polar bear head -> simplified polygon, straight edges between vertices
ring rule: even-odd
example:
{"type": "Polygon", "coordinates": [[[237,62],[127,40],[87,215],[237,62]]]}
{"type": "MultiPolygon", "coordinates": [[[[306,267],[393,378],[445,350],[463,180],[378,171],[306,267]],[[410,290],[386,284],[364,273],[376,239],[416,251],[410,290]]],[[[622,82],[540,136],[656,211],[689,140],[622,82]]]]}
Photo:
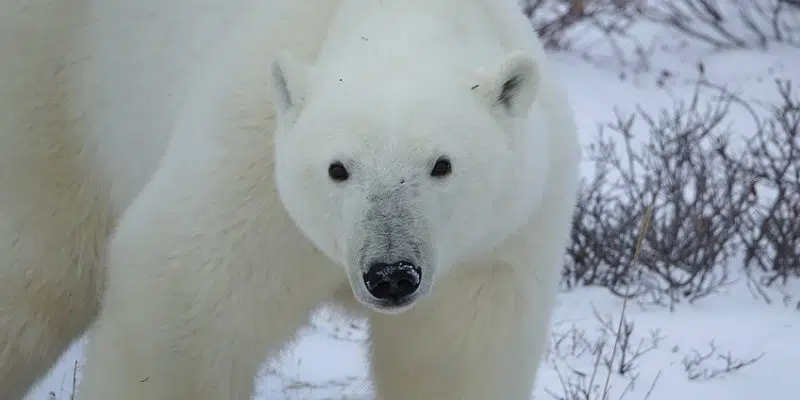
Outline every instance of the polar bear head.
{"type": "Polygon", "coordinates": [[[525,52],[511,52],[484,67],[460,70],[438,65],[412,67],[353,62],[345,68],[332,69],[303,63],[284,51],[272,65],[271,83],[278,124],[275,140],[277,186],[282,203],[301,231],[322,251],[346,269],[356,299],[372,309],[389,314],[402,312],[427,294],[450,269],[487,259],[496,247],[513,234],[528,220],[543,192],[548,169],[547,132],[539,132],[531,121],[539,84],[539,72],[535,60],[525,52]]]}

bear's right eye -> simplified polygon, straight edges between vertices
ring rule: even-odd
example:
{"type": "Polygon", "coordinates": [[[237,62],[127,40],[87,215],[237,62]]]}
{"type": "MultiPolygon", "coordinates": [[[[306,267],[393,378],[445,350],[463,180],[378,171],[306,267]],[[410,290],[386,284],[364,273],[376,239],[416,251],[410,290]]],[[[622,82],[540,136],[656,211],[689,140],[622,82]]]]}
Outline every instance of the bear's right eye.
{"type": "Polygon", "coordinates": [[[340,182],[346,181],[349,177],[349,173],[345,166],[340,162],[337,161],[330,164],[328,170],[328,175],[333,181],[340,182]]]}
{"type": "Polygon", "coordinates": [[[431,168],[430,174],[432,177],[441,178],[448,176],[452,171],[452,167],[451,163],[449,159],[445,157],[439,157],[436,161],[432,169],[431,168]]]}

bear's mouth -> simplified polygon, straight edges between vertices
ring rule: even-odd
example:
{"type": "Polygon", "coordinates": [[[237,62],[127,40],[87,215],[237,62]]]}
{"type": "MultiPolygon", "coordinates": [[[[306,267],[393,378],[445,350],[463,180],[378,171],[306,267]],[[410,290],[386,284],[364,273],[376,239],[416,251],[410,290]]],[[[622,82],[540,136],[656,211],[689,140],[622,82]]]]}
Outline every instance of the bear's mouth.
{"type": "Polygon", "coordinates": [[[382,314],[393,315],[401,314],[411,309],[420,296],[413,295],[413,296],[389,300],[382,300],[370,299],[362,302],[371,309],[382,314]]]}

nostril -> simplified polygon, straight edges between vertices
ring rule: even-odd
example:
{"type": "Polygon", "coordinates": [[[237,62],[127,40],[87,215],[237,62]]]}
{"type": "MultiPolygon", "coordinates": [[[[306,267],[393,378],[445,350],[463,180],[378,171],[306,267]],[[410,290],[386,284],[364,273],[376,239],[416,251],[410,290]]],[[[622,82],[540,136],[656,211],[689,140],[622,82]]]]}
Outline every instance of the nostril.
{"type": "Polygon", "coordinates": [[[371,264],[366,273],[364,273],[363,278],[368,291],[373,297],[383,300],[396,300],[411,295],[419,288],[421,275],[421,270],[409,262],[387,263],[380,262],[371,264]]]}
{"type": "Polygon", "coordinates": [[[371,292],[375,297],[380,298],[386,298],[391,296],[392,286],[390,282],[386,281],[380,281],[374,288],[371,292]]]}

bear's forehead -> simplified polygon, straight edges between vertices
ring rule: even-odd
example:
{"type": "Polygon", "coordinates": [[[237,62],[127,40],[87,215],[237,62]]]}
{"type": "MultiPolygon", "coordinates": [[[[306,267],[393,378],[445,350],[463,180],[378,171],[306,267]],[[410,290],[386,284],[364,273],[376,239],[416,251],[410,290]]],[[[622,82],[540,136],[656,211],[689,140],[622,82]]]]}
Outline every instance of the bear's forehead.
{"type": "Polygon", "coordinates": [[[388,77],[380,78],[367,76],[363,77],[336,78],[320,86],[316,93],[312,90],[312,99],[317,105],[326,109],[325,113],[332,117],[342,117],[356,121],[363,119],[367,121],[377,118],[382,121],[397,119],[393,125],[403,120],[426,118],[435,120],[443,117],[448,113],[463,108],[472,97],[464,84],[454,83],[447,84],[444,80],[423,80],[388,77]]]}
{"type": "Polygon", "coordinates": [[[351,63],[323,69],[316,74],[319,78],[317,85],[322,90],[336,91],[366,98],[379,94],[383,97],[389,95],[398,99],[404,97],[409,100],[416,101],[418,97],[426,97],[438,94],[446,95],[449,90],[471,86],[471,74],[462,68],[436,64],[428,65],[421,61],[412,65],[403,65],[379,63],[351,63]]]}
{"type": "Polygon", "coordinates": [[[438,133],[469,125],[469,120],[474,120],[477,116],[473,112],[471,117],[465,108],[459,106],[455,103],[434,102],[432,97],[419,96],[415,98],[397,97],[380,93],[372,93],[369,97],[363,98],[346,96],[330,101],[319,101],[307,116],[317,128],[321,127],[347,135],[358,135],[367,138],[374,136],[389,139],[424,141],[433,140],[438,133]]]}

